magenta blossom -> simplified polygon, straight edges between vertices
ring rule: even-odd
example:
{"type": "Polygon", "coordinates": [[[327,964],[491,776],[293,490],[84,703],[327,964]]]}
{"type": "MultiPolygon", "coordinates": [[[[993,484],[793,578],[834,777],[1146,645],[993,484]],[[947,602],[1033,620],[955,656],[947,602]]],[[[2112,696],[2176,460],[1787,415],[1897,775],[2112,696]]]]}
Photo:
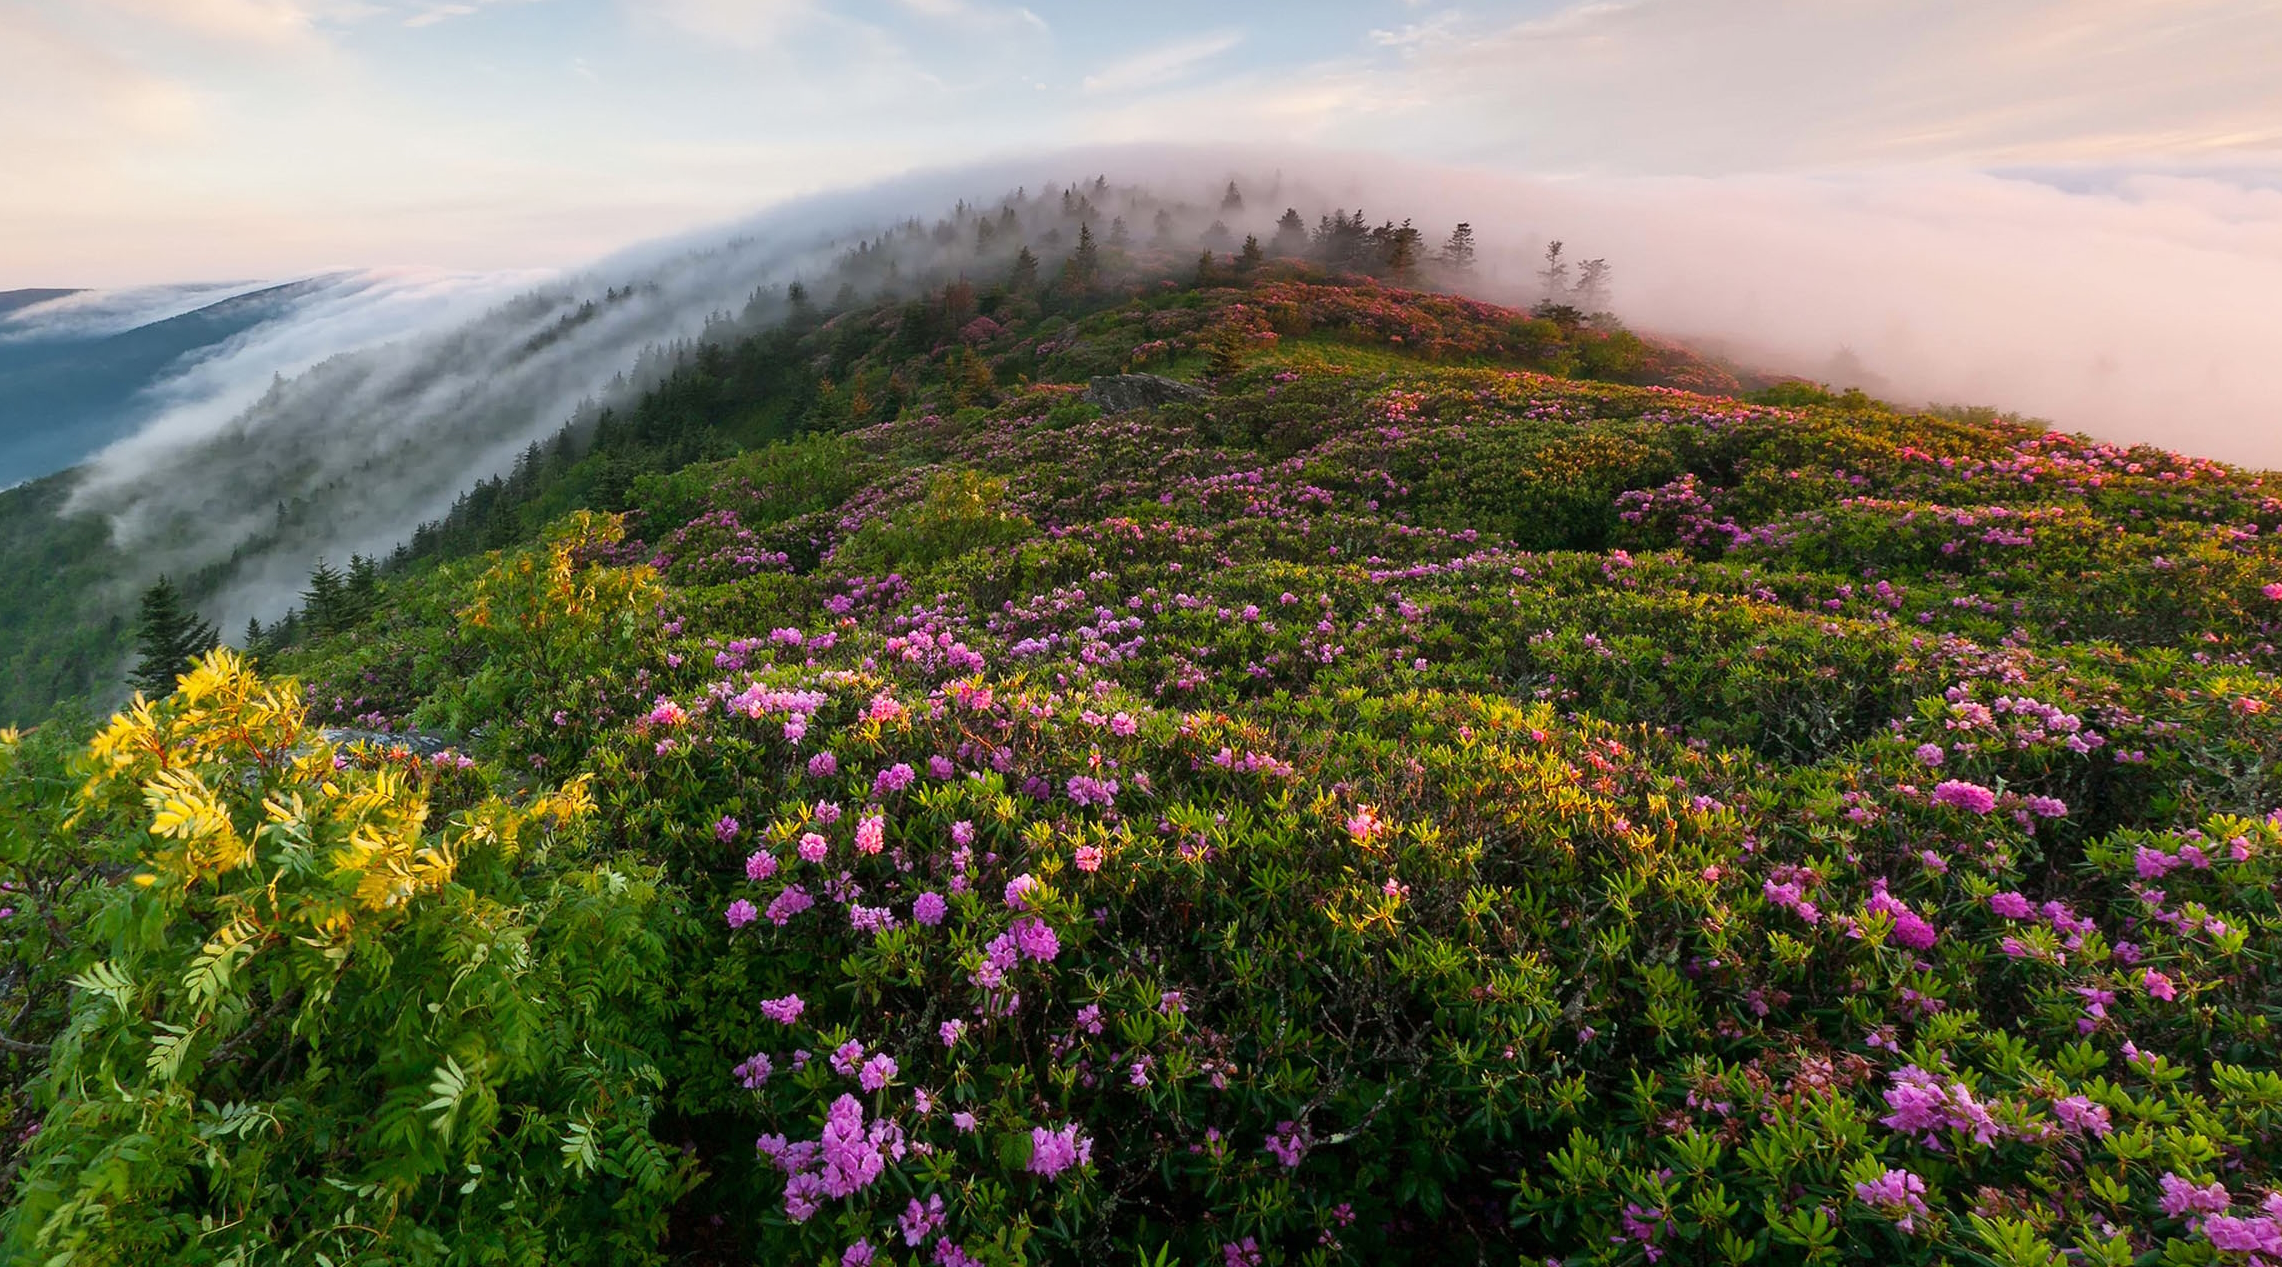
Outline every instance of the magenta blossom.
{"type": "Polygon", "coordinates": [[[920,925],[931,927],[939,925],[947,914],[947,901],[939,894],[931,891],[920,893],[913,903],[913,920],[920,925]]]}
{"type": "Polygon", "coordinates": [[[885,1052],[876,1054],[863,1064],[860,1071],[859,1084],[866,1092],[876,1092],[888,1085],[899,1071],[897,1063],[885,1052]]]}
{"type": "Polygon", "coordinates": [[[1034,889],[1040,886],[1040,882],[1032,874],[1025,873],[1015,877],[1006,884],[1003,895],[1005,906],[1018,910],[1027,909],[1027,895],[1034,889]]]}
{"type": "Polygon", "coordinates": [[[763,1001],[759,1007],[765,1017],[780,1024],[792,1024],[801,1016],[806,1005],[798,994],[789,994],[777,999],[763,1001]]]}
{"type": "Polygon", "coordinates": [[[775,856],[764,850],[755,852],[747,857],[745,869],[748,879],[755,882],[763,881],[774,875],[778,868],[778,861],[775,856]]]}
{"type": "Polygon", "coordinates": [[[739,929],[753,922],[759,915],[759,910],[751,901],[740,898],[730,902],[725,912],[725,919],[730,929],[739,929]]]}
{"type": "Polygon", "coordinates": [[[1854,1190],[1858,1199],[1893,1220],[1898,1229],[1906,1234],[1914,1232],[1915,1217],[1929,1213],[1923,1198],[1926,1191],[1924,1180],[1906,1170],[1889,1168],[1875,1180],[1854,1184],[1854,1190]]]}
{"type": "Polygon", "coordinates": [[[1057,957],[1060,947],[1056,933],[1044,921],[1031,917],[1016,921],[1010,930],[1016,947],[1025,958],[1048,963],[1057,957]]]}
{"type": "Polygon", "coordinates": [[[1068,1124],[1052,1132],[1040,1126],[1032,1129],[1033,1151],[1027,1167],[1032,1173],[1051,1178],[1074,1166],[1090,1163],[1093,1142],[1090,1138],[1079,1136],[1076,1124],[1068,1124]]]}
{"type": "Polygon", "coordinates": [[[1931,795],[1932,803],[1952,806],[1977,815],[1984,815],[1993,811],[1996,805],[1996,794],[1989,789],[1974,783],[1957,780],[1947,780],[1936,786],[1931,795]]]}
{"type": "Polygon", "coordinates": [[[765,912],[772,923],[781,927],[795,916],[813,906],[815,901],[801,886],[793,885],[780,892],[770,903],[765,912]]]}

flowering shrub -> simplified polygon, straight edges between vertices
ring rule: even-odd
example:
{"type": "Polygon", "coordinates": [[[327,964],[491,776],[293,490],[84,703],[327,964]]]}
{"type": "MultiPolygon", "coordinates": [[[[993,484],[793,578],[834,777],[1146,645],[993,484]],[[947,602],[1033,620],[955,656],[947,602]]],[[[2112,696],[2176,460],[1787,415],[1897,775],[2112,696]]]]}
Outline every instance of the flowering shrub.
{"type": "MultiPolygon", "coordinates": [[[[379,1258],[397,1227],[466,1229],[494,1183],[537,1194],[487,1235],[529,1255],[855,1263],[1540,1261],[2253,1262],[2282,1258],[2275,1033],[2282,744],[2273,707],[2282,507],[2254,473],[2000,422],[1805,401],[1780,405],[1567,378],[1542,323],[1472,302],[1273,275],[1255,286],[1136,295],[1090,315],[964,324],[960,352],[1053,367],[1166,363],[1235,331],[1234,365],[1208,400],[1104,416],[1055,383],[953,411],[945,360],[837,325],[815,347],[906,393],[900,417],[853,416],[829,441],[864,476],[809,498],[750,455],[649,480],[641,519],[581,518],[517,552],[394,580],[406,618],[304,656],[327,701],[372,673],[394,717],[482,730],[473,773],[389,772],[253,716],[150,745],[192,692],[116,722],[87,759],[146,763],[96,784],[104,824],[152,885],[107,885],[115,930],[164,902],[163,965],[117,984],[84,961],[9,1235],[42,1252],[181,1255],[208,1214],[255,1251],[304,1239],[379,1258]],[[236,912],[298,922],[259,951],[297,971],[202,1014],[183,973],[233,945],[236,912]],[[211,1054],[293,988],[338,1083],[297,1046],[261,1081],[211,1054]],[[119,1198],[96,1164],[139,1138],[92,1068],[171,1115],[171,1147],[119,1198]],[[356,1176],[304,1207],[262,1186],[273,1156],[356,1176]],[[515,801],[505,771],[592,797],[587,826],[515,801]],[[188,1044],[187,1091],[150,1072],[167,1044],[188,1044]],[[180,748],[206,791],[168,801],[180,748]]],[[[48,773],[6,785],[54,859],[79,785],[48,773]]]]}

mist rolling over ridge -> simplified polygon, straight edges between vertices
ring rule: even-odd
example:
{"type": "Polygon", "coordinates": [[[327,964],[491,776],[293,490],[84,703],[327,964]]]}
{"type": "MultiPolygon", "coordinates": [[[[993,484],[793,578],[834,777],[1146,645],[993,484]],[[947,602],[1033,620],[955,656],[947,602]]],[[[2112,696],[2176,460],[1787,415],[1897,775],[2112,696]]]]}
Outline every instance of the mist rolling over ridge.
{"type": "Polygon", "coordinates": [[[950,242],[927,237],[957,202],[995,215],[1001,191],[1028,188],[1022,234],[1042,236],[1062,220],[1045,194],[1107,172],[1135,220],[1160,203],[1179,208],[1178,247],[1192,247],[1210,221],[1265,238],[1287,204],[1310,222],[1337,206],[1415,220],[1433,242],[1459,219],[1476,225],[1484,264],[1469,286],[1482,297],[1526,305],[1540,297],[1539,256],[1548,238],[1613,263],[1612,309],[1638,328],[1690,340],[1752,366],[1871,390],[1904,402],[1971,402],[2050,418],[2057,426],[2256,464],[2282,462],[2282,381],[2265,369],[2282,281],[2282,194],[2244,175],[2141,175],[2074,192],[2051,180],[1916,172],[1824,177],[1549,180],[1347,156],[1151,148],[1083,152],[932,173],[787,205],[729,226],[630,249],[471,319],[459,315],[503,284],[463,285],[443,304],[418,287],[377,285],[331,309],[320,305],[194,367],[143,430],[96,457],[69,505],[107,517],[123,543],[158,569],[209,564],[275,525],[278,502],[311,502],[291,533],[242,563],[221,604],[228,619],[276,607],[317,557],[384,552],[461,491],[636,375],[636,356],[704,337],[709,321],[746,329],[781,315],[781,287],[798,277],[831,292],[844,251],[886,232],[897,263],[854,276],[866,298],[970,273],[987,284],[1020,244],[1011,238],[978,249],[967,219],[950,242]],[[309,349],[349,343],[363,323],[391,341],[311,367],[309,349]],[[1222,214],[1215,192],[1230,178],[1250,193],[1242,212],[1222,214]]]}

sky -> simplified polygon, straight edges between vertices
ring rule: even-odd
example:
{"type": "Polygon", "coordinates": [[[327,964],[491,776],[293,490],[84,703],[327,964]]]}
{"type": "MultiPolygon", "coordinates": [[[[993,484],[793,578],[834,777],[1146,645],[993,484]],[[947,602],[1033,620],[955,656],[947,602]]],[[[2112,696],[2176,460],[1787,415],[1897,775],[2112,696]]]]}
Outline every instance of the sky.
{"type": "Polygon", "coordinates": [[[0,0],[0,289],[280,277],[351,265],[497,270],[562,268],[643,239],[726,220],[788,197],[943,166],[1074,146],[1133,142],[1308,146],[1557,181],[1691,180],[1729,191],[1773,178],[1844,180],[1885,173],[1996,176],[2095,199],[2142,198],[2149,180],[2198,181],[2194,215],[2270,223],[2282,165],[2282,0],[1547,0],[1455,7],[1402,0],[1153,0],[1148,5],[977,0],[0,0]]]}

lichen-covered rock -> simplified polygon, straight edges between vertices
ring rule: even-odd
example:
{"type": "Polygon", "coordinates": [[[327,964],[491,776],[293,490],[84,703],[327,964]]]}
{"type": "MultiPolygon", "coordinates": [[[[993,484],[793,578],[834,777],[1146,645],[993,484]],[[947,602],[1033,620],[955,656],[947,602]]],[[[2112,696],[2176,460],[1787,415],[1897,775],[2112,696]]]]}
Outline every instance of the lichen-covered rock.
{"type": "Polygon", "coordinates": [[[1112,414],[1171,403],[1194,402],[1206,399],[1209,393],[1202,388],[1162,376],[1150,374],[1125,374],[1091,377],[1084,400],[1112,414]]]}

